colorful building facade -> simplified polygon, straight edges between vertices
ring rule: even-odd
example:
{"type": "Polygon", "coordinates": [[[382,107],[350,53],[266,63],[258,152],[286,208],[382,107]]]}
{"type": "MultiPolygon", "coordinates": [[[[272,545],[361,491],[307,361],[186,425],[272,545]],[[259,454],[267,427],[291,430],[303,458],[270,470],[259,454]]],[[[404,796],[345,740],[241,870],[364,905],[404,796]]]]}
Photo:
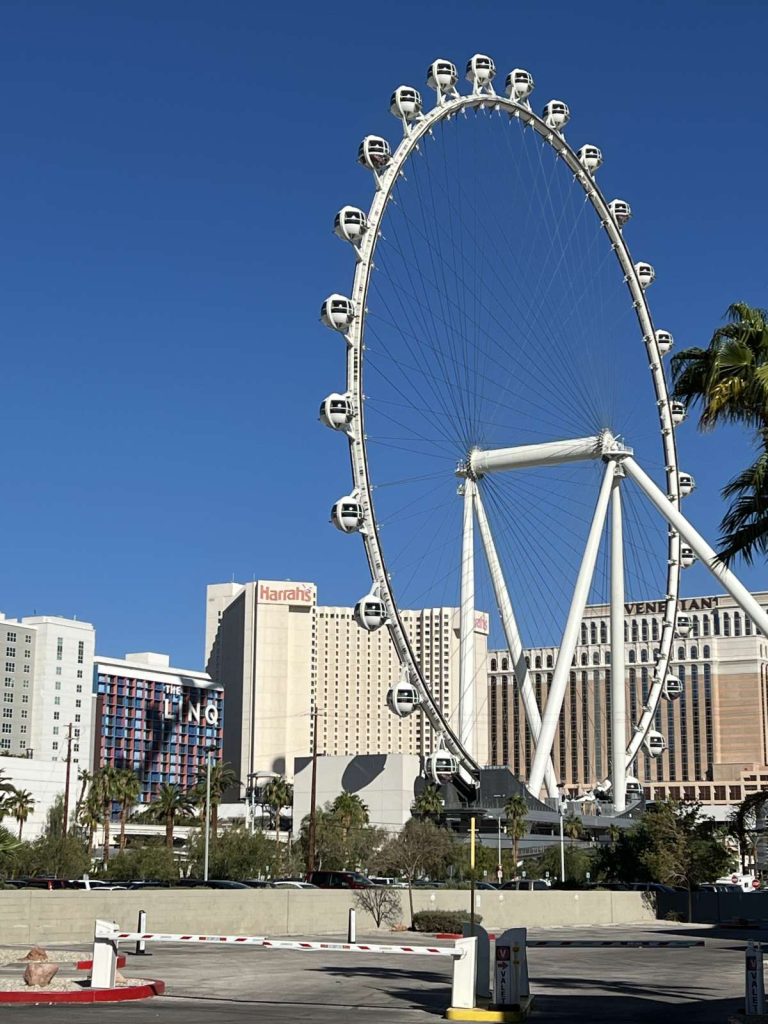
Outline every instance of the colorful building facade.
{"type": "Polygon", "coordinates": [[[95,716],[94,769],[108,766],[135,771],[141,781],[140,804],[155,800],[161,784],[177,785],[183,790],[192,789],[204,769],[210,747],[212,761],[221,761],[223,729],[223,690],[205,673],[172,668],[168,656],[149,652],[126,655],[125,659],[97,658],[94,665],[95,716]]]}

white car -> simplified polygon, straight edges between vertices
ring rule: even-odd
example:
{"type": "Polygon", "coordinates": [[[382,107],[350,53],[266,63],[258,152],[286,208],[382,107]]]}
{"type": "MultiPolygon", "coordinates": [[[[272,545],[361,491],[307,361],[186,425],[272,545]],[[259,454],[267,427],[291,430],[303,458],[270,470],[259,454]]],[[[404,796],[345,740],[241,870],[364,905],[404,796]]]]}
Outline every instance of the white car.
{"type": "Polygon", "coordinates": [[[272,882],[273,888],[311,889],[318,889],[319,887],[313,884],[301,881],[286,880],[272,882]]]}

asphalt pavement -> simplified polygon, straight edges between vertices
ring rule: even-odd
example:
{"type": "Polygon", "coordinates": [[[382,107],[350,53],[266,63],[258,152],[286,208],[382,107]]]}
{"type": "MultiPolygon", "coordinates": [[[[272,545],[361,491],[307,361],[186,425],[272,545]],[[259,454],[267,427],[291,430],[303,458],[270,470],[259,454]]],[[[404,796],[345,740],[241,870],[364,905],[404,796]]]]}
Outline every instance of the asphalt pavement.
{"type": "MultiPolygon", "coordinates": [[[[331,1024],[423,1024],[439,1020],[450,1001],[451,960],[444,958],[268,950],[252,947],[183,946],[176,944],[151,946],[151,957],[129,956],[125,976],[161,978],[166,982],[167,995],[144,1002],[93,1006],[2,1007],[2,1024],[112,1024],[122,1020],[126,1024],[252,1024],[256,1022],[331,1024]]],[[[562,939],[705,939],[705,946],[683,949],[582,948],[539,948],[529,951],[530,986],[537,999],[533,1022],[603,1022],[609,1024],[722,1024],[743,1003],[744,941],[762,937],[756,932],[722,932],[705,927],[660,924],[650,926],[528,930],[531,938],[562,939]]],[[[357,941],[409,943],[430,938],[380,932],[357,941]]],[[[15,968],[0,969],[1,976],[15,968]]]]}

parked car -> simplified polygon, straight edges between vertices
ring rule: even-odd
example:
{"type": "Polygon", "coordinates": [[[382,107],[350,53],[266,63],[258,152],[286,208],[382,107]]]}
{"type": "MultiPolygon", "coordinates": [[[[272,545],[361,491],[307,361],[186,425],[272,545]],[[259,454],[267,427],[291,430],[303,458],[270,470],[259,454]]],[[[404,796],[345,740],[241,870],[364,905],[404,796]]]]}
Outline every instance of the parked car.
{"type": "Polygon", "coordinates": [[[502,890],[532,891],[550,891],[550,886],[544,879],[515,879],[504,883],[501,887],[502,890]]]}
{"type": "Polygon", "coordinates": [[[360,872],[343,870],[339,871],[330,871],[320,870],[309,872],[306,876],[305,880],[315,886],[321,888],[344,889],[358,889],[374,887],[374,883],[360,872]]]}
{"type": "Polygon", "coordinates": [[[273,882],[272,885],[274,888],[281,889],[289,888],[290,889],[319,889],[318,885],[308,882],[293,880],[281,879],[273,882]]]}
{"type": "Polygon", "coordinates": [[[376,886],[380,887],[403,888],[407,888],[407,883],[401,879],[385,876],[369,876],[372,883],[376,886]]]}
{"type": "Polygon", "coordinates": [[[270,880],[256,879],[247,879],[243,880],[243,884],[250,888],[259,889],[274,887],[274,883],[270,880]]]}
{"type": "Polygon", "coordinates": [[[214,879],[205,880],[201,879],[185,878],[187,879],[179,879],[178,886],[182,888],[201,888],[224,889],[249,889],[248,885],[242,882],[230,880],[214,879]]]}
{"type": "Polygon", "coordinates": [[[663,883],[655,882],[634,882],[629,884],[629,888],[634,891],[648,891],[660,893],[673,893],[674,889],[670,886],[663,883]]]}
{"type": "Polygon", "coordinates": [[[475,890],[496,890],[500,887],[498,885],[485,881],[477,881],[475,884],[475,890]]]}

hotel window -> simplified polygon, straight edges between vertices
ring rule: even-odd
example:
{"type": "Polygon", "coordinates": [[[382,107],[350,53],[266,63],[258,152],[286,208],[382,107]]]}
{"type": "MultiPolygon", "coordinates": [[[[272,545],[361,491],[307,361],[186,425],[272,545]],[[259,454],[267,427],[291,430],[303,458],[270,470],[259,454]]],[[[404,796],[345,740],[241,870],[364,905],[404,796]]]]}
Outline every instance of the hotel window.
{"type": "Polygon", "coordinates": [[[11,708],[3,708],[3,717],[6,718],[12,718],[13,716],[13,709],[11,708]]]}
{"type": "Polygon", "coordinates": [[[643,619],[641,625],[641,637],[642,641],[647,642],[649,638],[648,623],[647,619],[643,619]]]}
{"type": "Polygon", "coordinates": [[[657,641],[659,640],[659,621],[655,617],[652,621],[652,640],[657,641]]]}
{"type": "Polygon", "coordinates": [[[708,660],[711,656],[711,649],[709,645],[703,645],[703,658],[708,660]]]}
{"type": "Polygon", "coordinates": [[[600,626],[600,643],[608,643],[607,626],[605,621],[601,619],[600,626]]]}
{"type": "Polygon", "coordinates": [[[734,636],[739,637],[742,635],[742,625],[740,612],[736,611],[733,617],[733,632],[734,636]]]}
{"type": "Polygon", "coordinates": [[[56,660],[61,661],[63,657],[63,638],[58,636],[57,641],[57,649],[56,660]]]}
{"type": "Polygon", "coordinates": [[[16,653],[16,649],[12,646],[8,646],[6,649],[6,657],[15,658],[16,653]]]}
{"type": "Polygon", "coordinates": [[[15,643],[17,638],[15,632],[8,632],[6,636],[6,643],[15,643]]]}
{"type": "Polygon", "coordinates": [[[78,664],[84,664],[84,641],[78,641],[78,653],[77,660],[78,664]]]}
{"type": "Polygon", "coordinates": [[[587,626],[584,622],[581,625],[581,644],[588,644],[588,633],[587,626]]]}
{"type": "Polygon", "coordinates": [[[700,633],[700,625],[699,618],[696,614],[692,618],[692,635],[695,637],[699,637],[700,633]]]}
{"type": "Polygon", "coordinates": [[[731,633],[730,616],[728,612],[723,612],[723,635],[726,637],[730,637],[731,633]]]}
{"type": "Polygon", "coordinates": [[[690,658],[694,660],[698,660],[698,648],[696,645],[692,645],[690,651],[690,658]]]}
{"type": "Polygon", "coordinates": [[[6,662],[5,665],[5,671],[10,673],[15,672],[15,662],[6,662]]]}
{"type": "Polygon", "coordinates": [[[591,644],[597,644],[597,629],[596,625],[593,621],[590,625],[590,640],[591,644]]]}
{"type": "Polygon", "coordinates": [[[633,619],[631,625],[631,638],[632,642],[637,642],[639,638],[638,629],[638,624],[636,619],[633,619]]]}

